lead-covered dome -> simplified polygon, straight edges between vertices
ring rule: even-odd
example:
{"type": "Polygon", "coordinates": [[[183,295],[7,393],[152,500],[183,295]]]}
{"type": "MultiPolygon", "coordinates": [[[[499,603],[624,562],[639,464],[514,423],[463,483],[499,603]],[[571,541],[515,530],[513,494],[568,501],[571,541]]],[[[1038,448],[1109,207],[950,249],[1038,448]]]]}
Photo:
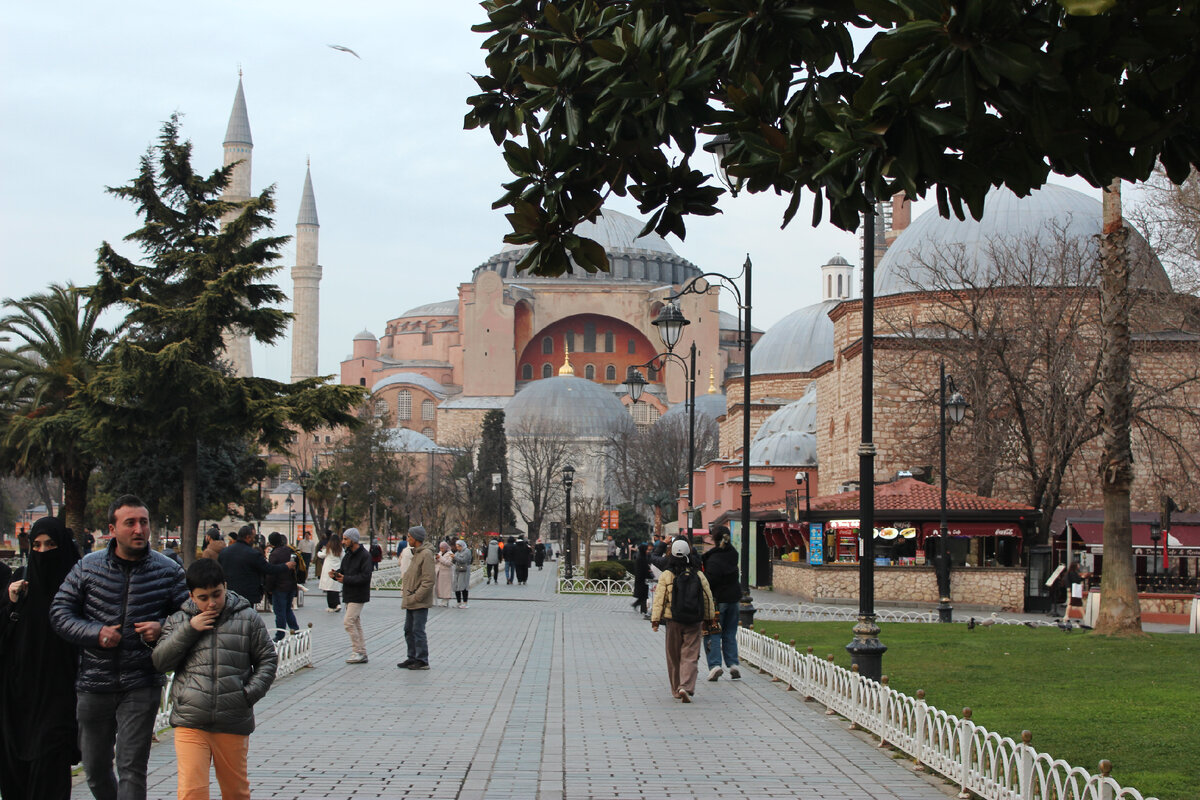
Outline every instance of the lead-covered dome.
{"type": "Polygon", "coordinates": [[[769,328],[763,336],[754,344],[751,354],[751,371],[753,375],[776,373],[807,372],[832,359],[834,355],[834,326],[828,314],[841,300],[826,300],[819,303],[801,308],[791,313],[769,328]]]}
{"type": "Polygon", "coordinates": [[[754,442],[760,441],[776,434],[789,431],[816,434],[817,402],[817,384],[811,383],[801,398],[780,408],[764,421],[755,434],[754,442]]]}
{"type": "Polygon", "coordinates": [[[559,376],[531,382],[511,399],[505,409],[505,425],[508,436],[531,435],[546,435],[573,438],[603,438],[634,425],[631,416],[613,393],[598,383],[572,376],[559,376]]]}
{"type": "MultiPolygon", "coordinates": [[[[874,282],[876,296],[892,295],[915,291],[989,286],[995,283],[999,270],[990,257],[990,247],[999,243],[1044,242],[1046,251],[1052,251],[1060,231],[1066,237],[1085,240],[1093,254],[1097,249],[1096,237],[1102,230],[1102,205],[1099,200],[1069,188],[1049,184],[1022,199],[1004,187],[991,189],[985,200],[984,214],[980,220],[941,217],[935,208],[924,213],[898,236],[879,263],[874,282]],[[939,258],[957,261],[953,269],[938,268],[933,265],[939,258]]],[[[1141,236],[1134,231],[1129,240],[1132,254],[1137,254],[1130,284],[1135,288],[1170,291],[1170,282],[1161,265],[1141,236]]],[[[1051,274],[1052,263],[1042,265],[1041,285],[1060,285],[1062,280],[1051,274]]]]}
{"type": "Polygon", "coordinates": [[[584,221],[575,229],[578,235],[597,241],[604,249],[610,261],[610,271],[592,273],[573,267],[572,272],[556,278],[541,278],[524,273],[517,273],[515,268],[529,248],[523,245],[504,245],[500,251],[474,270],[473,281],[484,271],[497,272],[503,279],[524,282],[552,280],[557,281],[566,280],[596,282],[651,282],[659,284],[681,284],[701,274],[701,270],[677,254],[666,240],[654,233],[638,237],[644,223],[635,218],[607,208],[600,213],[595,223],[584,221]]]}
{"type": "Polygon", "coordinates": [[[809,467],[817,465],[817,457],[816,438],[814,434],[795,431],[783,431],[752,442],[750,460],[751,465],[774,466],[804,466],[809,467]]]}
{"type": "MultiPolygon", "coordinates": [[[[727,408],[725,394],[713,392],[699,395],[695,398],[697,418],[704,416],[715,422],[726,413],[727,408]]],[[[678,417],[686,421],[688,417],[688,404],[686,400],[673,405],[659,418],[658,422],[678,417]]]]}

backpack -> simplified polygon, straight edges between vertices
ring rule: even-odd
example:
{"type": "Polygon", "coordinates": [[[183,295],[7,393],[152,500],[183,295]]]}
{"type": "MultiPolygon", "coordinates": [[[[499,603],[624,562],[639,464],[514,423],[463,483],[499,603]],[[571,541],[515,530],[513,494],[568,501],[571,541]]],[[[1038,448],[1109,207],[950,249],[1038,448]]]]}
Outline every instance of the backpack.
{"type": "Polygon", "coordinates": [[[689,567],[675,576],[672,587],[671,610],[671,617],[674,621],[685,624],[692,624],[701,622],[704,618],[704,610],[703,593],[699,576],[693,567],[689,567]]]}

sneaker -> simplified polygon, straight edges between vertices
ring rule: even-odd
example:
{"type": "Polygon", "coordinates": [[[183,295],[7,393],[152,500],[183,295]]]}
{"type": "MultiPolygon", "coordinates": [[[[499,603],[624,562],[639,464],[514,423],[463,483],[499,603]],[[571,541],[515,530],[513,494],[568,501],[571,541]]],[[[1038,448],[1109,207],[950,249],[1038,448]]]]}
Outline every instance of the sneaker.
{"type": "Polygon", "coordinates": [[[691,703],[691,698],[689,692],[686,690],[680,690],[679,697],[682,702],[686,704],[691,703]]]}
{"type": "Polygon", "coordinates": [[[430,668],[428,662],[414,660],[406,669],[413,670],[429,670],[430,668]]]}
{"type": "Polygon", "coordinates": [[[339,604],[334,610],[335,613],[343,611],[342,610],[342,605],[339,604]]]}
{"type": "Polygon", "coordinates": [[[410,665],[414,663],[414,659],[408,658],[403,661],[396,664],[397,668],[406,669],[410,667],[410,665]]]}
{"type": "Polygon", "coordinates": [[[325,613],[336,613],[336,609],[334,608],[327,608],[325,613]]]}
{"type": "Polygon", "coordinates": [[[724,671],[720,666],[714,666],[709,672],[707,680],[711,682],[717,681],[724,671]]]}
{"type": "Polygon", "coordinates": [[[729,671],[731,679],[740,679],[740,672],[738,666],[734,665],[729,668],[729,671]]]}
{"type": "Polygon", "coordinates": [[[468,607],[469,607],[467,603],[462,603],[459,607],[463,609],[468,609],[468,607]]]}
{"type": "Polygon", "coordinates": [[[350,664],[368,663],[368,658],[366,654],[355,653],[346,659],[345,663],[350,664]]]}

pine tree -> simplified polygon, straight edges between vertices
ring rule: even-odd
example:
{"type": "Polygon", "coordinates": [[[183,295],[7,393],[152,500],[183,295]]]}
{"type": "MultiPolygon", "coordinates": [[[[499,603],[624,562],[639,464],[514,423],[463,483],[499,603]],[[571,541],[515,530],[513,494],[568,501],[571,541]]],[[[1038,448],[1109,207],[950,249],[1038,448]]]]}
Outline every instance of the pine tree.
{"type": "Polygon", "coordinates": [[[483,420],[477,472],[479,490],[476,495],[485,526],[491,526],[502,518],[505,525],[515,524],[512,509],[512,487],[508,472],[507,442],[505,431],[505,415],[503,410],[495,409],[487,412],[483,420]],[[500,490],[492,488],[492,475],[499,473],[502,477],[503,497],[500,496],[500,490]]]}

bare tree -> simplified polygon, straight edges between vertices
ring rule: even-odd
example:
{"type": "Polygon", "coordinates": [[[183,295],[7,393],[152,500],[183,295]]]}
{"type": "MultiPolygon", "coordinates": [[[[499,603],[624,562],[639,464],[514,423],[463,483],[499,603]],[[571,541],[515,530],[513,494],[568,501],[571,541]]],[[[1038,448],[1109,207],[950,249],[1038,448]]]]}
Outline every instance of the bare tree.
{"type": "Polygon", "coordinates": [[[1140,199],[1130,209],[1126,216],[1145,236],[1160,258],[1170,277],[1176,291],[1189,294],[1200,294],[1200,175],[1193,171],[1184,183],[1177,186],[1168,179],[1162,166],[1158,165],[1149,180],[1139,186],[1140,199]]]}
{"type": "MultiPolygon", "coordinates": [[[[619,500],[631,503],[637,508],[644,505],[674,512],[680,492],[688,483],[688,433],[689,421],[686,415],[667,417],[644,429],[628,429],[613,434],[608,438],[604,451],[607,468],[619,500]]],[[[717,456],[719,428],[715,421],[704,415],[697,415],[695,422],[695,467],[699,468],[717,456]]]]}
{"type": "Polygon", "coordinates": [[[572,497],[572,526],[574,530],[576,549],[582,552],[583,557],[582,574],[587,577],[587,570],[591,560],[591,544],[595,531],[600,528],[602,517],[602,512],[605,506],[602,498],[592,495],[585,495],[577,498],[572,497]]]}
{"type": "Polygon", "coordinates": [[[530,540],[538,539],[543,524],[550,516],[563,508],[564,493],[561,481],[563,467],[581,454],[576,443],[567,433],[547,424],[530,423],[508,431],[510,480],[518,512],[525,523],[530,540]]]}

